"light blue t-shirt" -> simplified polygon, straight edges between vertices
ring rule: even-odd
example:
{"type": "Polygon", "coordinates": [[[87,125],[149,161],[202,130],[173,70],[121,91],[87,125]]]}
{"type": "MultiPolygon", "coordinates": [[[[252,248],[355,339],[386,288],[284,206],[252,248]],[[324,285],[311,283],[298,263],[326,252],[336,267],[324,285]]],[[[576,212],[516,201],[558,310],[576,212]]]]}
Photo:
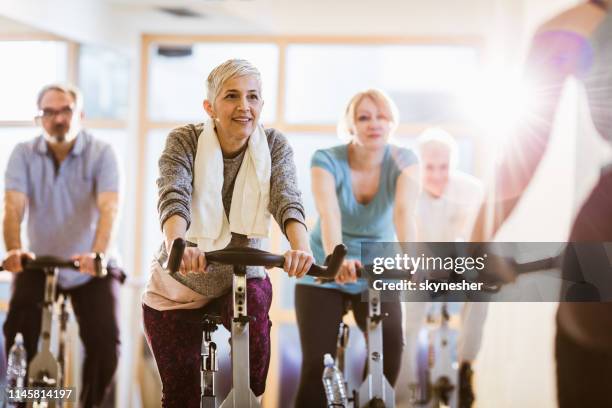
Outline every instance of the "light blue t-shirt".
{"type": "MultiPolygon", "coordinates": [[[[9,159],[5,175],[5,191],[20,191],[28,196],[27,213],[27,236],[29,244],[28,249],[38,255],[50,255],[67,258],[80,253],[90,252],[94,241],[99,214],[96,201],[98,192],[117,192],[119,187],[119,175],[116,157],[110,145],[93,138],[88,132],[82,131],[78,135],[72,150],[56,170],[53,156],[43,136],[18,144],[13,151],[9,159]]],[[[89,281],[92,277],[73,270],[63,269],[59,272],[58,283],[62,288],[73,288],[89,281]]]]}
{"type": "MultiPolygon", "coordinates": [[[[395,230],[393,222],[393,209],[395,198],[397,180],[403,169],[418,162],[416,155],[411,150],[388,144],[385,149],[378,191],[372,200],[366,205],[358,203],[353,193],[351,179],[350,168],[348,164],[348,144],[343,144],[332,148],[317,150],[311,161],[311,167],[319,167],[325,169],[334,176],[336,192],[341,214],[342,240],[348,249],[347,259],[356,259],[361,260],[361,243],[367,241],[371,242],[392,241],[396,240],[395,230]]],[[[335,288],[347,293],[356,294],[366,289],[367,285],[365,280],[361,279],[357,282],[342,284],[332,283],[320,284],[316,283],[314,278],[307,276],[298,281],[298,284],[305,284],[316,285],[326,288],[335,288]]],[[[310,245],[317,263],[324,263],[325,255],[322,244],[320,219],[310,235],[310,245]]]]}

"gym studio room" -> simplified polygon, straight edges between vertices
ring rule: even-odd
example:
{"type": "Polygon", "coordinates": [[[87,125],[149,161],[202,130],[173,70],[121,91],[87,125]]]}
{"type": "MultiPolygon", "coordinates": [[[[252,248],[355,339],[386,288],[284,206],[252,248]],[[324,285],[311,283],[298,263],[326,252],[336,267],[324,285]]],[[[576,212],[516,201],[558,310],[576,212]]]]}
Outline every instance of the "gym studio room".
{"type": "Polygon", "coordinates": [[[237,408],[399,407],[410,408],[567,408],[612,406],[612,270],[612,76],[612,20],[609,0],[308,0],[0,0],[0,231],[1,405],[10,407],[237,408]]]}

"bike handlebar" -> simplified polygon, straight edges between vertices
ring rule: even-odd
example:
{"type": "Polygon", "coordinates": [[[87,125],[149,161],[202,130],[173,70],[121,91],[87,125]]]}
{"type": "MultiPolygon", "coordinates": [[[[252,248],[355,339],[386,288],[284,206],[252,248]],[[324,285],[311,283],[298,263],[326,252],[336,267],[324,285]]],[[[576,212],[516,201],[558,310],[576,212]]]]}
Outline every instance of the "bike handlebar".
{"type": "MultiPolygon", "coordinates": [[[[64,268],[77,270],[80,269],[80,264],[78,260],[67,259],[54,256],[42,255],[44,256],[38,256],[33,259],[26,257],[22,257],[22,267],[26,270],[37,270],[51,268],[64,268]]],[[[96,252],[94,260],[95,277],[103,277],[107,275],[107,269],[104,263],[104,254],[96,252]]],[[[4,270],[3,265],[0,265],[0,271],[4,270]]]]}
{"type": "Polygon", "coordinates": [[[39,269],[54,268],[65,268],[78,270],[80,268],[80,264],[78,260],[66,259],[53,256],[41,256],[33,259],[27,258],[22,258],[22,268],[29,270],[39,269]]]}
{"type": "MultiPolygon", "coordinates": [[[[366,272],[372,269],[373,265],[366,265],[366,266],[357,268],[356,271],[357,278],[366,278],[372,280],[376,279],[393,280],[402,280],[406,279],[410,280],[412,277],[410,271],[397,269],[386,269],[382,275],[378,275],[373,273],[366,272]]],[[[320,283],[328,283],[334,281],[334,277],[323,277],[325,278],[319,279],[320,283]]]]}
{"type": "MultiPolygon", "coordinates": [[[[282,268],[285,262],[284,256],[253,248],[243,247],[233,247],[204,253],[207,262],[229,265],[276,267],[282,268]]],[[[346,246],[340,244],[335,247],[333,253],[329,258],[325,266],[313,264],[308,271],[308,275],[315,277],[320,277],[327,278],[335,276],[339,269],[347,252],[346,246]]],[[[173,241],[164,269],[169,270],[171,275],[176,274],[180,268],[182,257],[186,247],[186,243],[184,239],[178,238],[173,241]]]]}

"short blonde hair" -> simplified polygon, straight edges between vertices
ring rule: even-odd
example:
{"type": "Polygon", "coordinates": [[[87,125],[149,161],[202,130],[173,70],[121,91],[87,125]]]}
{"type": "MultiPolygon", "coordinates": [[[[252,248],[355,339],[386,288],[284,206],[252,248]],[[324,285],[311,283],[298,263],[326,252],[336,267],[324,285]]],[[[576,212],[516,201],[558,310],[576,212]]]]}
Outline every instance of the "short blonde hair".
{"type": "Polygon", "coordinates": [[[212,103],[213,103],[221,90],[224,83],[229,80],[237,77],[248,76],[255,76],[257,79],[261,89],[261,75],[258,69],[248,61],[243,59],[230,59],[219,65],[212,70],[208,76],[207,81],[207,99],[212,103]]]}
{"type": "Polygon", "coordinates": [[[399,123],[399,112],[396,105],[390,97],[382,90],[372,88],[356,93],[349,101],[343,115],[339,121],[337,131],[340,138],[344,140],[350,140],[353,136],[352,131],[355,127],[356,108],[363,99],[370,98],[382,112],[388,115],[391,125],[390,136],[394,133],[399,123]]]}
{"type": "Polygon", "coordinates": [[[75,104],[75,110],[82,110],[82,95],[79,89],[73,85],[57,83],[45,85],[38,93],[37,98],[37,108],[41,110],[41,104],[42,100],[46,93],[51,91],[55,91],[63,93],[69,95],[73,100],[75,104]]]}
{"type": "Polygon", "coordinates": [[[419,156],[422,156],[422,150],[428,146],[434,146],[441,147],[449,152],[450,161],[449,166],[451,168],[455,168],[458,163],[458,146],[454,138],[449,132],[437,127],[433,127],[427,129],[421,133],[417,140],[417,148],[419,156]]]}

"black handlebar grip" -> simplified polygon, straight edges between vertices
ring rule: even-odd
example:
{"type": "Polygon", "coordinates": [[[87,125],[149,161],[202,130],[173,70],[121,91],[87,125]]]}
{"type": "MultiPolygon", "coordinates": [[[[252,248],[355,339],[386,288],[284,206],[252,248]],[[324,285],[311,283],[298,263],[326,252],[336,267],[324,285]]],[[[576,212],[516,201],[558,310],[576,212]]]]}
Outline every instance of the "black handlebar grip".
{"type": "Polygon", "coordinates": [[[104,254],[102,253],[96,253],[94,259],[94,266],[95,276],[98,277],[105,277],[107,274],[107,270],[106,266],[104,262],[104,254]]]}
{"type": "Polygon", "coordinates": [[[259,249],[246,247],[235,247],[231,248],[226,248],[221,250],[211,251],[205,254],[207,262],[231,265],[258,266],[275,267],[282,268],[285,262],[284,256],[280,255],[276,255],[259,249]]]}
{"type": "Polygon", "coordinates": [[[35,269],[58,268],[66,268],[78,270],[80,267],[80,263],[76,260],[69,259],[65,259],[54,256],[48,256],[44,255],[42,256],[38,256],[33,259],[26,257],[22,258],[22,265],[23,269],[30,269],[35,270],[35,269]]]}
{"type": "Polygon", "coordinates": [[[167,269],[171,274],[175,274],[179,271],[183,255],[186,247],[186,243],[184,239],[180,238],[176,238],[173,242],[171,248],[166,264],[164,265],[164,269],[167,269]]]}
{"type": "Polygon", "coordinates": [[[327,258],[326,262],[327,266],[325,267],[320,267],[319,265],[313,264],[309,270],[308,275],[319,278],[323,281],[332,280],[335,276],[340,268],[345,257],[347,253],[347,249],[345,245],[339,243],[334,249],[333,253],[327,258]]]}
{"type": "Polygon", "coordinates": [[[330,274],[336,275],[340,268],[342,264],[347,253],[347,248],[344,244],[340,244],[335,247],[327,266],[327,269],[330,274]]]}

